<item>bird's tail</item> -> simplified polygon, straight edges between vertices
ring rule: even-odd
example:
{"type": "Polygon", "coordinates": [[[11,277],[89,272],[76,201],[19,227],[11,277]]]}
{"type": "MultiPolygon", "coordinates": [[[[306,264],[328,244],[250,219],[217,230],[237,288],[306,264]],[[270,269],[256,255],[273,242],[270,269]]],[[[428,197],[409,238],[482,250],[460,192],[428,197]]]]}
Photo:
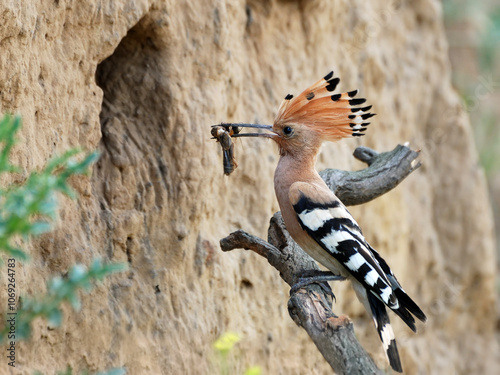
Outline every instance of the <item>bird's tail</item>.
{"type": "Polygon", "coordinates": [[[390,364],[393,370],[398,372],[402,372],[402,367],[393,330],[385,306],[386,305],[368,290],[367,295],[369,304],[372,312],[373,318],[376,328],[385,350],[390,364]]]}
{"type": "Polygon", "coordinates": [[[393,291],[399,303],[399,307],[392,310],[409,326],[412,331],[416,332],[415,320],[411,314],[423,322],[427,321],[427,317],[414,301],[408,296],[404,290],[399,287],[395,287],[393,291]]]}
{"type": "Polygon", "coordinates": [[[389,306],[409,327],[412,331],[416,332],[415,320],[412,314],[418,319],[423,322],[427,320],[426,316],[416,303],[411,299],[403,289],[388,265],[383,258],[379,255],[377,251],[370,246],[370,250],[386,275],[391,284],[394,295],[398,302],[395,306],[389,306]]]}

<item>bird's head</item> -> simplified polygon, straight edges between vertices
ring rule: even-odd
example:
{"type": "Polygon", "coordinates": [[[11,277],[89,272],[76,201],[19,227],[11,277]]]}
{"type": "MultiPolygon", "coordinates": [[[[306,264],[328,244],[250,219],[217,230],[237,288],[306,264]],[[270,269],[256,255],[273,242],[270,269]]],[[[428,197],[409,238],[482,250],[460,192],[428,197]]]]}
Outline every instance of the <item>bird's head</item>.
{"type": "Polygon", "coordinates": [[[369,112],[371,106],[360,107],[367,100],[360,98],[355,98],[358,90],[335,94],[333,92],[341,79],[333,77],[333,71],[326,76],[304,91],[299,96],[287,95],[280,106],[273,125],[236,124],[241,127],[257,128],[268,130],[270,133],[240,133],[233,136],[237,137],[254,136],[271,138],[279,145],[281,155],[289,154],[293,155],[302,154],[310,152],[316,154],[323,141],[334,141],[351,136],[362,136],[370,122],[365,121],[375,115],[369,112]]]}
{"type": "Polygon", "coordinates": [[[322,142],[328,140],[323,137],[323,134],[319,132],[315,129],[304,124],[297,123],[275,122],[272,128],[273,134],[272,139],[278,144],[281,155],[289,154],[290,155],[295,155],[307,153],[317,154],[322,142]]]}

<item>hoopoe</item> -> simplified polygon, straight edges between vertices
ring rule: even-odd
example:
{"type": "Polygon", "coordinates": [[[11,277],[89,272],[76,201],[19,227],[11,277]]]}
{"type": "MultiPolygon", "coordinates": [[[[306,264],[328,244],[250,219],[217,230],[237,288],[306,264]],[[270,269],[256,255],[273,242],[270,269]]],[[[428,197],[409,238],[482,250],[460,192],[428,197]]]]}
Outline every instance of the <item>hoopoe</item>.
{"type": "Polygon", "coordinates": [[[336,141],[349,136],[362,136],[369,123],[365,121],[375,115],[369,112],[371,106],[360,107],[366,99],[356,98],[357,90],[341,93],[333,93],[341,80],[330,73],[297,96],[287,95],[280,106],[273,125],[235,124],[240,127],[267,129],[271,133],[239,133],[234,137],[253,136],[272,138],[278,145],[280,157],[274,176],[275,191],[287,230],[304,251],[336,275],[350,280],[358,298],[373,319],[391,366],[395,371],[403,372],[394,335],[385,306],[397,314],[412,330],[416,332],[415,320],[412,314],[421,321],[426,322],[426,316],[413,300],[407,295],[384,259],[366,241],[359,226],[343,204],[327,186],[315,169],[315,162],[323,141],[336,141]]]}

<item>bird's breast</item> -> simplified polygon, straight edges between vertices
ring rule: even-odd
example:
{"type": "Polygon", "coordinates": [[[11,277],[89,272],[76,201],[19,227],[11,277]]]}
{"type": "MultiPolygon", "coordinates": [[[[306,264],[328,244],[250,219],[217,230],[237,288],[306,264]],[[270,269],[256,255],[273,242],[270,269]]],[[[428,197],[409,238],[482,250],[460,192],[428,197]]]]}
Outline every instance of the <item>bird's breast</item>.
{"type": "Polygon", "coordinates": [[[297,215],[290,202],[288,195],[288,190],[285,195],[283,191],[284,190],[276,191],[277,197],[281,212],[286,228],[296,243],[309,255],[315,260],[337,275],[341,275],[348,278],[350,275],[342,265],[326,250],[317,243],[301,226],[297,218],[297,215]]]}

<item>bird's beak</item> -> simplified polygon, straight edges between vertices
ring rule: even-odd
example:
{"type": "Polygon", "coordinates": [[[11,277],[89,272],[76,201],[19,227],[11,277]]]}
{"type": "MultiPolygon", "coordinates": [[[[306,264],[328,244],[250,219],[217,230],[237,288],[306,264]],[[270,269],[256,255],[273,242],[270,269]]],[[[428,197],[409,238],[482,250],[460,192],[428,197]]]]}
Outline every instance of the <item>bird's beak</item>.
{"type": "Polygon", "coordinates": [[[278,135],[274,132],[272,131],[272,127],[271,125],[249,124],[235,123],[237,124],[228,124],[224,123],[220,125],[223,126],[231,126],[241,128],[263,129],[266,130],[270,131],[270,133],[243,133],[239,132],[232,135],[232,137],[263,137],[272,138],[278,135]]]}

